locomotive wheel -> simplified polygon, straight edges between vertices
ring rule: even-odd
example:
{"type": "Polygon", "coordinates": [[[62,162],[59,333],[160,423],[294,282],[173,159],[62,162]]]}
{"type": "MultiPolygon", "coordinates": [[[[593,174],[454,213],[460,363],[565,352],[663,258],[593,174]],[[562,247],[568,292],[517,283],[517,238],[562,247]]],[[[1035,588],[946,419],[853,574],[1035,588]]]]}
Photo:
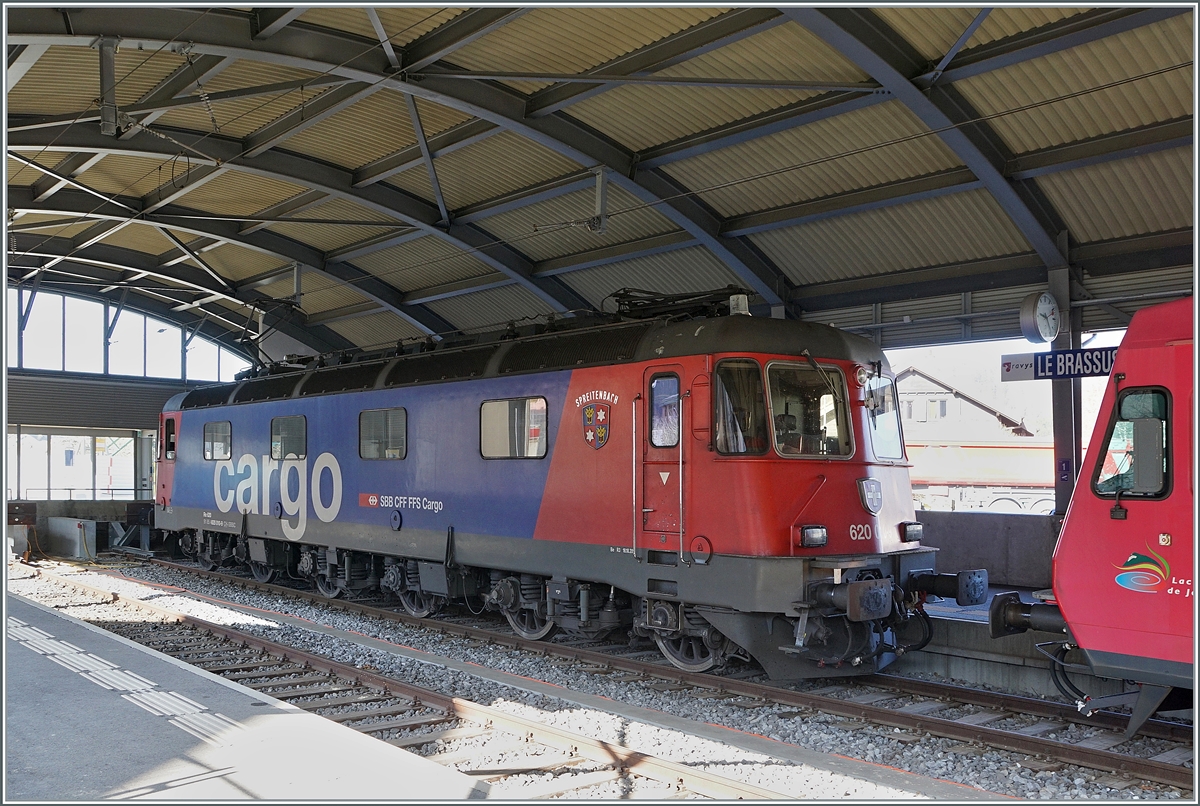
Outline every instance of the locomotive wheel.
{"type": "Polygon", "coordinates": [[[504,614],[513,630],[520,636],[528,640],[541,640],[551,637],[557,630],[557,625],[547,617],[532,609],[521,609],[516,611],[504,610],[504,614]]]}
{"type": "Polygon", "coordinates": [[[184,532],[179,535],[179,547],[184,556],[190,558],[194,558],[197,552],[197,543],[195,535],[189,532],[184,532]]]}
{"type": "Polygon", "coordinates": [[[408,614],[417,618],[426,618],[436,613],[440,608],[440,602],[433,596],[420,591],[406,590],[399,593],[399,598],[404,609],[408,614]]]}
{"type": "Polygon", "coordinates": [[[258,582],[266,584],[271,582],[275,579],[276,573],[274,569],[263,563],[251,561],[249,565],[253,578],[258,582]]]}
{"type": "Polygon", "coordinates": [[[332,599],[341,595],[342,589],[335,582],[331,582],[326,575],[322,574],[314,577],[314,581],[316,589],[322,596],[332,599]]]}
{"type": "Polygon", "coordinates": [[[671,637],[665,637],[655,633],[653,637],[661,652],[675,667],[688,672],[705,672],[717,665],[718,655],[705,641],[702,636],[682,635],[671,637]]]}

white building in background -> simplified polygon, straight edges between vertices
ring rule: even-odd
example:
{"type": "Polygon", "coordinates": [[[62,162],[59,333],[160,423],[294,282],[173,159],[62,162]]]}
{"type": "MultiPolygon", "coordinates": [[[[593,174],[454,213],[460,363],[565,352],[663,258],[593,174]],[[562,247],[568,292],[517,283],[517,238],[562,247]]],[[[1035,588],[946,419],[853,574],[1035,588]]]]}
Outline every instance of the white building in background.
{"type": "Polygon", "coordinates": [[[912,366],[896,374],[900,410],[907,452],[912,465],[910,472],[916,505],[919,509],[942,510],[972,509],[1000,512],[1025,512],[1046,515],[1054,509],[1053,434],[1038,435],[1025,426],[1023,419],[1011,416],[912,366]]]}

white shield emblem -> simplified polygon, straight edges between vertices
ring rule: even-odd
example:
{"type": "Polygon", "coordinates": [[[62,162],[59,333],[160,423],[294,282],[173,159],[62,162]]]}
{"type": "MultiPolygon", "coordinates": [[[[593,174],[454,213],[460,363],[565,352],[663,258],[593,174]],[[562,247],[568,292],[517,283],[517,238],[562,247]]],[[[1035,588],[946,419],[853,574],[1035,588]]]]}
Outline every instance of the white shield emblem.
{"type": "Polygon", "coordinates": [[[881,483],[877,480],[872,478],[858,479],[858,484],[861,501],[865,509],[873,515],[877,515],[882,506],[883,500],[881,483]]]}

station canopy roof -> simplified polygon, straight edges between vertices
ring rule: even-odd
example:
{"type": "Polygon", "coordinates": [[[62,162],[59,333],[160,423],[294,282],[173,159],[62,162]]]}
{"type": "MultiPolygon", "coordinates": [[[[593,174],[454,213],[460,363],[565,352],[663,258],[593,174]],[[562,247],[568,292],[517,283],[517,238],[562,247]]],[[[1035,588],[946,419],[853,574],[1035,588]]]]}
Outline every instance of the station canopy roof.
{"type": "Polygon", "coordinates": [[[376,347],[602,307],[623,286],[674,293],[741,285],[761,311],[824,322],[875,336],[885,346],[1019,335],[1017,309],[1023,296],[1046,287],[1048,270],[1067,266],[1084,329],[1124,326],[1133,310],[1193,287],[1194,15],[1192,7],[949,8],[485,7],[56,8],[7,8],[8,281],[111,299],[184,323],[210,321],[228,343],[256,316],[315,351],[376,347]]]}

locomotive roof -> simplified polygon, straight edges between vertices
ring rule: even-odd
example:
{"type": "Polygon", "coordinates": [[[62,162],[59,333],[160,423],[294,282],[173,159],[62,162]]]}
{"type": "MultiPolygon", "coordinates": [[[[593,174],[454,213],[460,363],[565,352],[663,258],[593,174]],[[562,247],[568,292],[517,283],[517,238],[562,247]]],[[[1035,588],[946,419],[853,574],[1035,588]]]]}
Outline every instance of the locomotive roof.
{"type": "Polygon", "coordinates": [[[814,358],[861,362],[886,361],[878,346],[869,339],[818,323],[745,316],[719,316],[675,321],[661,319],[572,328],[509,339],[480,340],[470,344],[443,345],[431,351],[410,353],[317,368],[277,368],[267,375],[236,382],[205,386],[171,398],[165,406],[167,411],[478,378],[647,361],[695,355],[736,352],[800,355],[807,349],[814,358]]]}

